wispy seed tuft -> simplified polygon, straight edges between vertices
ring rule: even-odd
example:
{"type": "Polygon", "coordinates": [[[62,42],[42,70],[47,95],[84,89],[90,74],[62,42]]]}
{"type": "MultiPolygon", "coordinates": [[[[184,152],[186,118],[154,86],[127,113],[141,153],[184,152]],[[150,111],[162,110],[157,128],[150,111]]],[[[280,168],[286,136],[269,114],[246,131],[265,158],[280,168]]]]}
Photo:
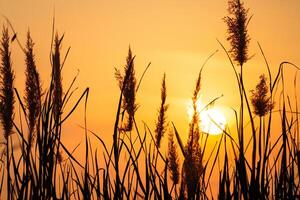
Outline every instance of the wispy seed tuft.
{"type": "Polygon", "coordinates": [[[179,182],[179,178],[180,174],[179,169],[179,159],[177,151],[177,147],[174,141],[174,135],[171,131],[169,134],[168,147],[168,158],[169,162],[168,163],[168,167],[170,171],[171,175],[171,179],[176,186],[179,182]]]}
{"type": "Polygon", "coordinates": [[[11,53],[9,49],[10,38],[9,35],[7,27],[3,27],[1,42],[0,55],[1,53],[1,62],[0,71],[1,73],[0,78],[1,76],[0,85],[1,83],[0,90],[0,95],[1,107],[0,118],[4,131],[4,136],[6,140],[10,134],[12,134],[13,121],[14,109],[14,101],[15,103],[13,87],[14,77],[14,73],[12,69],[11,57],[11,53]]]}
{"type": "Polygon", "coordinates": [[[261,117],[264,116],[274,108],[274,102],[271,101],[271,97],[268,96],[268,92],[267,79],[265,75],[263,74],[259,76],[260,80],[258,84],[257,83],[256,88],[255,90],[251,90],[252,95],[251,98],[251,102],[254,109],[254,114],[255,114],[261,117]]]}
{"type": "Polygon", "coordinates": [[[166,83],[165,78],[166,80],[166,76],[165,73],[162,80],[161,93],[161,103],[158,113],[159,111],[158,119],[157,119],[155,132],[156,134],[156,144],[159,148],[160,146],[161,140],[164,135],[164,134],[166,131],[167,126],[166,123],[166,112],[168,108],[168,105],[166,105],[166,100],[167,94],[166,87],[166,83]]]}
{"type": "Polygon", "coordinates": [[[53,94],[53,105],[54,117],[55,121],[58,121],[60,117],[61,113],[62,103],[62,95],[63,91],[62,86],[61,69],[60,56],[60,51],[61,43],[63,36],[60,40],[57,33],[54,40],[54,51],[52,55],[52,60],[53,64],[52,68],[53,94]]]}
{"type": "Polygon", "coordinates": [[[39,114],[40,114],[41,106],[41,86],[39,74],[36,67],[35,61],[35,57],[33,52],[33,48],[34,44],[29,32],[28,30],[27,36],[27,40],[25,52],[26,71],[25,72],[26,76],[25,89],[25,104],[28,112],[29,130],[29,144],[32,144],[32,140],[34,139],[35,133],[35,128],[39,114]]]}
{"type": "Polygon", "coordinates": [[[249,22],[248,15],[248,9],[245,9],[244,4],[244,3],[239,0],[229,0],[228,3],[228,8],[229,16],[224,17],[224,20],[227,25],[228,29],[228,31],[227,29],[228,35],[227,40],[230,42],[231,46],[230,52],[233,57],[234,61],[238,62],[238,63],[241,67],[249,58],[248,53],[248,49],[250,38],[248,34],[247,26],[249,22]]]}
{"type": "Polygon", "coordinates": [[[123,88],[123,100],[122,107],[125,112],[126,110],[127,116],[127,120],[124,125],[121,129],[125,131],[131,131],[133,127],[133,125],[134,115],[137,109],[137,104],[135,103],[136,97],[136,80],[135,76],[134,61],[133,63],[134,58],[132,54],[131,48],[129,47],[128,55],[126,59],[126,64],[124,68],[124,77],[119,70],[115,69],[115,78],[117,79],[119,86],[122,91],[123,88]]]}
{"type": "Polygon", "coordinates": [[[200,146],[200,134],[199,119],[199,115],[197,107],[197,102],[200,90],[201,73],[199,73],[192,99],[193,103],[193,116],[189,126],[189,132],[188,141],[185,147],[186,154],[185,159],[183,165],[183,172],[182,176],[183,186],[187,194],[188,199],[194,198],[196,191],[197,187],[199,184],[200,176],[202,173],[203,168],[202,161],[203,155],[200,146]]]}

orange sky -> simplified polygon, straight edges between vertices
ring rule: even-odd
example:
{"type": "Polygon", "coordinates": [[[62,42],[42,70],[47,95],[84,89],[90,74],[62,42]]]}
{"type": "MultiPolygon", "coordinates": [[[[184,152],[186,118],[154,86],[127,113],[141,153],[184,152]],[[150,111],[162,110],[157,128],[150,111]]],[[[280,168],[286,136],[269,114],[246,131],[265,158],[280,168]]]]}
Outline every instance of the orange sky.
{"type": "MultiPolygon", "coordinates": [[[[183,138],[187,137],[188,122],[187,111],[187,104],[192,92],[201,65],[207,56],[219,48],[219,52],[208,62],[202,77],[202,101],[207,103],[212,99],[223,94],[224,96],[217,104],[225,114],[229,122],[234,115],[229,108],[237,106],[237,87],[233,71],[224,53],[216,41],[218,38],[228,49],[229,45],[226,39],[226,27],[222,19],[227,13],[227,4],[225,0],[189,0],[115,1],[104,1],[100,0],[86,1],[75,0],[53,1],[47,1],[29,0],[25,1],[9,0],[0,0],[0,12],[9,18],[17,32],[20,40],[24,43],[27,30],[30,28],[35,45],[37,65],[42,77],[44,87],[48,85],[50,73],[49,51],[51,38],[52,17],[55,12],[56,21],[55,26],[59,33],[65,33],[63,51],[71,45],[71,51],[66,65],[63,71],[63,81],[66,88],[79,68],[80,72],[77,83],[78,89],[77,98],[86,86],[90,87],[90,93],[88,111],[88,127],[97,132],[107,141],[111,140],[114,120],[119,94],[119,90],[114,77],[114,67],[122,68],[130,44],[136,57],[136,73],[138,80],[148,62],[153,62],[144,79],[137,97],[137,101],[140,106],[137,112],[138,123],[144,121],[153,128],[160,99],[160,85],[163,72],[167,74],[167,85],[168,95],[167,100],[170,106],[168,113],[168,120],[174,122],[181,133],[183,138]]],[[[253,89],[258,79],[259,74],[267,72],[256,42],[258,41],[262,44],[272,68],[274,74],[277,70],[278,64],[284,59],[300,65],[300,22],[300,1],[296,0],[283,1],[279,0],[245,1],[245,6],[249,8],[253,17],[249,27],[249,32],[251,37],[250,54],[255,56],[245,65],[245,81],[247,90],[253,89]]],[[[83,124],[82,105],[65,128],[64,136],[72,148],[82,139],[83,132],[76,124],[83,124]]],[[[16,76],[16,85],[22,92],[24,79],[24,55],[14,42],[12,51],[13,65],[16,76]]],[[[287,68],[286,75],[291,84],[295,73],[291,68],[287,68]]],[[[0,23],[6,22],[1,18],[0,23]]]]}

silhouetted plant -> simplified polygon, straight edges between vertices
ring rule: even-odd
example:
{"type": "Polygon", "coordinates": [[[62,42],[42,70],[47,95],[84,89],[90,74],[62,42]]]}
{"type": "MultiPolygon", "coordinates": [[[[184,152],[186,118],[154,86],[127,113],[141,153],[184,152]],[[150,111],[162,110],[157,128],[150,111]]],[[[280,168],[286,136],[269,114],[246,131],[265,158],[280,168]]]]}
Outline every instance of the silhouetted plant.
{"type": "Polygon", "coordinates": [[[259,77],[260,79],[259,83],[256,85],[256,89],[255,90],[251,90],[252,95],[251,98],[251,102],[253,106],[254,110],[254,114],[259,116],[260,117],[264,116],[273,109],[275,103],[271,102],[271,97],[268,96],[268,89],[269,91],[266,81],[267,81],[265,76],[264,74],[259,77]]]}
{"type": "Polygon", "coordinates": [[[192,98],[193,114],[189,127],[187,144],[184,145],[173,123],[175,135],[184,159],[181,167],[176,145],[173,138],[173,132],[169,133],[167,155],[163,156],[160,148],[162,139],[166,131],[166,112],[168,108],[166,101],[166,75],[164,74],[161,85],[161,99],[154,134],[144,121],[144,132],[140,131],[134,117],[137,107],[136,96],[140,83],[136,84],[134,64],[134,57],[129,47],[123,74],[116,70],[115,75],[121,89],[113,134],[113,143],[110,150],[100,136],[90,131],[103,146],[103,165],[101,167],[98,147],[95,152],[92,148],[86,125],[86,108],[89,89],[86,89],[69,113],[63,115],[64,109],[73,93],[72,88],[75,78],[68,89],[63,94],[62,78],[61,73],[66,57],[62,60],[60,49],[63,38],[56,34],[51,49],[51,64],[52,70],[50,86],[41,102],[41,88],[39,76],[36,67],[33,49],[34,44],[28,31],[26,47],[23,49],[9,21],[14,35],[11,41],[7,29],[3,28],[0,52],[1,58],[0,117],[4,132],[6,151],[1,152],[0,159],[6,156],[6,164],[0,161],[0,195],[7,194],[7,199],[140,199],[208,199],[208,190],[211,186],[210,178],[215,167],[216,160],[224,162],[219,173],[219,189],[218,199],[298,199],[300,194],[299,171],[299,126],[297,102],[297,95],[295,95],[296,111],[294,110],[289,96],[285,94],[283,70],[283,64],[292,64],[288,62],[281,62],[276,79],[271,82],[271,73],[267,62],[270,84],[269,88],[265,76],[261,75],[255,90],[251,90],[252,96],[248,99],[243,80],[242,66],[249,59],[248,52],[249,37],[247,32],[248,12],[240,0],[229,0],[229,16],[224,19],[228,26],[229,39],[231,46],[231,57],[224,47],[236,75],[241,101],[240,114],[235,110],[238,142],[232,137],[228,126],[223,130],[223,134],[208,155],[205,150],[208,135],[202,133],[199,126],[200,116],[197,104],[200,92],[201,70],[198,76],[192,98]],[[14,121],[14,96],[13,87],[14,75],[11,65],[9,43],[16,40],[26,56],[26,75],[24,105],[16,89],[15,93],[24,112],[29,132],[28,140],[24,139],[22,116],[20,116],[21,129],[14,121]],[[85,144],[85,159],[83,165],[72,155],[76,148],[71,152],[65,147],[61,139],[63,123],[75,110],[83,97],[86,97],[84,117],[85,144]],[[279,83],[278,79],[282,81],[282,91],[280,96],[279,111],[273,111],[275,94],[279,83]],[[273,113],[279,113],[281,124],[281,130],[271,128],[274,123],[271,117],[273,113]],[[244,107],[247,108],[251,127],[250,131],[244,126],[244,107]],[[252,134],[246,147],[244,145],[244,134],[252,134]],[[10,140],[13,127],[19,140],[10,140]],[[239,75],[230,57],[241,67],[239,75]],[[271,131],[274,138],[279,130],[279,135],[275,142],[271,141],[271,131]],[[19,155],[15,150],[14,146],[20,146],[22,150],[19,155]],[[256,115],[260,119],[258,129],[255,119],[256,115]],[[224,159],[219,149],[224,146],[224,159]],[[181,183],[179,196],[176,186],[181,183]],[[232,145],[232,151],[228,150],[228,144],[232,145]],[[207,168],[212,168],[206,177],[207,168]],[[248,157],[249,149],[253,159],[248,157]],[[278,152],[273,152],[279,145],[278,152]],[[168,186],[169,180],[174,183],[168,186]],[[3,183],[6,175],[7,183],[3,183]],[[35,133],[36,141],[32,140],[35,133]],[[217,151],[213,151],[218,144],[217,151]],[[125,115],[126,121],[122,121],[125,115]],[[248,148],[252,144],[254,148],[248,148]],[[213,156],[213,162],[209,162],[213,156]],[[62,154],[66,156],[64,160],[62,154]],[[142,167],[140,163],[145,163],[142,167]]]}
{"type": "Polygon", "coordinates": [[[25,90],[25,105],[27,109],[27,112],[29,124],[29,134],[28,139],[29,147],[31,147],[32,141],[34,138],[36,129],[35,129],[37,122],[39,116],[41,111],[41,97],[42,95],[40,79],[39,74],[36,67],[35,61],[35,57],[33,52],[33,48],[34,44],[31,38],[30,33],[28,30],[27,37],[26,49],[25,56],[26,68],[25,75],[26,73],[25,90]]]}
{"type": "Polygon", "coordinates": [[[228,8],[229,16],[225,17],[224,20],[226,22],[228,29],[228,35],[227,40],[230,41],[231,47],[230,51],[229,51],[232,55],[234,60],[242,67],[245,62],[249,59],[248,52],[248,47],[250,39],[248,35],[248,33],[247,26],[249,22],[248,16],[248,10],[244,8],[244,3],[239,0],[229,0],[228,3],[228,8]]]}
{"type": "Polygon", "coordinates": [[[12,194],[12,190],[10,172],[10,149],[13,151],[11,148],[9,137],[12,133],[14,112],[14,102],[15,102],[13,89],[14,75],[12,68],[11,57],[11,53],[9,47],[10,39],[7,27],[3,27],[2,33],[0,53],[1,55],[1,63],[0,70],[1,74],[0,87],[0,97],[1,107],[0,112],[1,110],[0,116],[1,124],[4,130],[3,134],[6,141],[5,140],[6,147],[5,151],[6,157],[6,175],[7,179],[6,183],[7,191],[7,199],[11,199],[12,194]]]}
{"type": "Polygon", "coordinates": [[[63,38],[62,36],[59,40],[58,34],[56,34],[54,41],[54,48],[52,56],[52,70],[53,98],[53,110],[55,122],[57,123],[60,117],[62,106],[62,99],[63,91],[62,86],[61,69],[60,52],[61,42],[63,38]]]}
{"type": "Polygon", "coordinates": [[[162,80],[161,93],[161,105],[160,105],[158,118],[156,123],[156,127],[155,131],[156,135],[156,144],[159,149],[161,141],[161,140],[164,135],[164,134],[166,131],[167,126],[166,123],[166,112],[168,108],[168,106],[166,103],[166,99],[167,95],[165,77],[166,79],[166,77],[165,73],[162,80]]]}
{"type": "Polygon", "coordinates": [[[250,39],[247,28],[249,22],[251,18],[248,18],[248,9],[244,8],[244,3],[240,0],[228,0],[228,16],[223,18],[227,26],[227,32],[228,34],[227,39],[230,43],[231,46],[229,52],[225,50],[229,58],[235,73],[239,88],[240,102],[239,119],[237,119],[238,129],[238,148],[239,154],[235,161],[236,170],[235,172],[238,177],[236,183],[240,184],[233,187],[239,187],[241,193],[245,199],[249,198],[249,181],[248,177],[247,168],[248,162],[245,157],[244,136],[244,106],[246,103],[246,107],[250,116],[251,133],[253,138],[252,147],[253,148],[252,155],[251,176],[251,180],[254,180],[256,164],[256,132],[254,123],[247,95],[244,87],[243,72],[243,65],[249,60],[248,49],[250,39]],[[229,55],[230,54],[232,58],[240,67],[240,73],[238,73],[229,55]]]}
{"type": "Polygon", "coordinates": [[[4,26],[2,31],[1,48],[0,50],[1,54],[1,66],[0,70],[1,74],[1,82],[0,95],[1,105],[2,107],[0,115],[1,123],[4,129],[4,137],[7,139],[9,135],[13,134],[12,133],[13,124],[14,104],[15,101],[14,96],[13,86],[14,78],[14,74],[12,68],[11,57],[11,53],[9,49],[10,38],[9,36],[8,29],[4,26]]]}
{"type": "Polygon", "coordinates": [[[172,180],[174,185],[176,186],[179,182],[180,175],[179,168],[179,159],[177,149],[177,147],[174,141],[174,135],[171,131],[169,134],[168,143],[168,169],[170,170],[171,176],[171,180],[172,180]]]}
{"type": "Polygon", "coordinates": [[[188,141],[185,147],[185,152],[186,152],[184,161],[183,166],[182,183],[181,187],[186,188],[186,197],[189,199],[194,199],[196,194],[197,189],[200,183],[200,176],[202,173],[203,168],[202,161],[203,157],[201,149],[199,142],[200,137],[199,116],[197,105],[197,101],[199,96],[200,88],[201,72],[199,74],[193,94],[192,100],[193,104],[193,114],[192,119],[189,126],[189,132],[188,141]]]}
{"type": "Polygon", "coordinates": [[[126,131],[131,131],[133,126],[134,115],[137,108],[137,105],[135,101],[136,99],[136,83],[135,72],[134,63],[131,49],[129,46],[128,55],[126,59],[126,63],[124,69],[124,76],[122,75],[120,71],[116,69],[115,76],[118,82],[119,82],[119,86],[121,90],[123,89],[122,94],[123,92],[123,102],[122,107],[127,114],[127,120],[125,123],[124,127],[120,128],[126,131]],[[125,78],[126,74],[127,76],[126,82],[125,83],[125,78]]]}

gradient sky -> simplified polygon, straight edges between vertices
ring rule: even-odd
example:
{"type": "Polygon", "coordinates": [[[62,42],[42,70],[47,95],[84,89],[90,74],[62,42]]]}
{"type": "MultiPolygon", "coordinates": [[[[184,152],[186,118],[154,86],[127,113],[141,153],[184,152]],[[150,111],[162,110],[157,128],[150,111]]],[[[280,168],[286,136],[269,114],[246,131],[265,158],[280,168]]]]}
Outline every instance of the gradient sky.
{"type": "MultiPolygon", "coordinates": [[[[114,67],[120,68],[124,65],[129,44],[136,56],[136,73],[138,80],[149,61],[152,64],[143,81],[136,100],[140,106],[137,112],[138,123],[146,122],[150,127],[154,126],[160,99],[160,85],[162,76],[165,71],[167,78],[168,102],[170,106],[168,113],[168,119],[176,124],[183,138],[187,137],[188,122],[187,111],[187,105],[191,96],[198,73],[203,62],[211,53],[218,49],[219,51],[206,65],[202,78],[201,100],[205,103],[222,94],[225,96],[217,102],[216,106],[225,113],[228,121],[232,121],[233,113],[230,109],[237,107],[237,86],[232,69],[225,54],[216,39],[220,40],[229,49],[229,45],[226,39],[226,26],[222,19],[227,13],[227,2],[223,0],[192,0],[112,1],[92,0],[88,1],[72,0],[50,1],[28,0],[24,1],[10,0],[0,0],[0,13],[9,18],[18,34],[20,41],[25,43],[26,33],[29,27],[35,44],[35,49],[37,65],[42,77],[44,87],[48,86],[50,70],[49,54],[50,50],[52,19],[55,14],[55,28],[60,34],[65,33],[62,51],[66,51],[70,45],[71,50],[65,67],[63,71],[63,81],[65,88],[80,69],[80,74],[77,82],[78,90],[74,97],[78,98],[85,87],[90,87],[90,93],[88,109],[88,125],[90,129],[95,131],[109,143],[112,138],[112,132],[119,94],[119,89],[114,77],[114,67]]],[[[254,0],[247,0],[244,5],[250,9],[249,14],[254,15],[248,29],[251,39],[249,54],[255,56],[245,65],[245,74],[246,90],[253,89],[261,73],[266,73],[266,68],[257,44],[257,40],[261,43],[271,66],[272,73],[277,72],[278,65],[282,61],[287,60],[300,65],[300,0],[266,0],[262,1],[254,0]]],[[[64,136],[70,148],[82,140],[83,132],[77,125],[83,123],[83,106],[81,106],[65,127],[64,136]]],[[[24,57],[17,43],[12,43],[12,51],[13,65],[16,76],[16,86],[20,91],[24,91],[24,57]]],[[[289,66],[285,71],[290,86],[296,71],[289,66]]],[[[4,19],[0,17],[0,23],[5,23],[4,19]]]]}

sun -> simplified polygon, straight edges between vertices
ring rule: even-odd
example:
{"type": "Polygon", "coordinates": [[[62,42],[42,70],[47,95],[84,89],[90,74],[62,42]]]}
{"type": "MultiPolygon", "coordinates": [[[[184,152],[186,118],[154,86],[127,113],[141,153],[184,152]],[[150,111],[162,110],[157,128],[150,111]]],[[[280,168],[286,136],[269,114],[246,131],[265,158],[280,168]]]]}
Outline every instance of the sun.
{"type": "Polygon", "coordinates": [[[213,108],[211,109],[205,110],[200,113],[200,126],[202,131],[209,134],[214,135],[218,135],[222,133],[225,128],[226,123],[226,119],[222,113],[218,110],[213,108]]]}
{"type": "MultiPolygon", "coordinates": [[[[217,135],[222,134],[227,122],[226,123],[226,119],[223,113],[217,108],[216,107],[212,108],[203,109],[205,106],[198,99],[197,104],[197,109],[199,113],[199,124],[202,132],[212,135],[217,135]]],[[[192,106],[188,106],[188,114],[190,118],[192,118],[193,112],[192,106]]]]}

